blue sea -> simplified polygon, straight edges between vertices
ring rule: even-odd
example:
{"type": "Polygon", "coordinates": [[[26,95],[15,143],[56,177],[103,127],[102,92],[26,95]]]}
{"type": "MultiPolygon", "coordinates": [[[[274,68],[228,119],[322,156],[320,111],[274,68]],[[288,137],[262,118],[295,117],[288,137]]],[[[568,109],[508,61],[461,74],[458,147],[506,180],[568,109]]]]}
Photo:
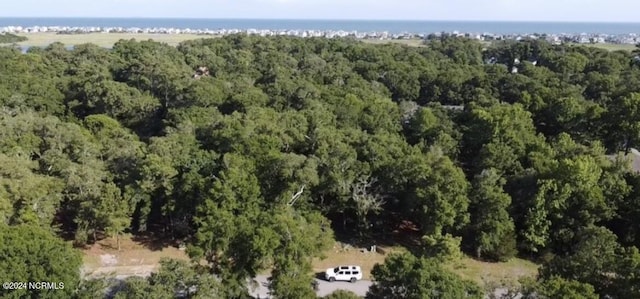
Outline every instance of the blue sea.
{"type": "Polygon", "coordinates": [[[374,31],[379,32],[386,31],[390,33],[407,33],[426,34],[440,32],[451,32],[456,31],[468,33],[519,34],[535,33],[562,34],[598,33],[605,34],[640,34],[640,23],[582,23],[560,22],[495,22],[473,21],[407,21],[353,20],[289,20],[267,19],[195,19],[159,18],[0,18],[0,27],[11,26],[59,26],[82,27],[131,27],[146,28],[213,29],[264,29],[277,30],[281,29],[302,30],[339,30],[369,32],[374,31]]]}

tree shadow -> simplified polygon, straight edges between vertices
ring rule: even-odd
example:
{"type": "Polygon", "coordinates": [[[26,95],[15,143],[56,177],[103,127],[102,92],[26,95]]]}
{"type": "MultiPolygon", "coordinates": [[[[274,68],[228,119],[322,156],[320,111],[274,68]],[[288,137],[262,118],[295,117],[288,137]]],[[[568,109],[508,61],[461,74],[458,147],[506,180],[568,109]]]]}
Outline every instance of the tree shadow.
{"type": "Polygon", "coordinates": [[[314,278],[320,280],[326,281],[325,274],[324,272],[317,272],[314,274],[314,278]]]}
{"type": "Polygon", "coordinates": [[[360,232],[350,228],[346,230],[341,227],[334,227],[334,233],[336,241],[363,250],[371,251],[374,245],[377,252],[385,255],[390,247],[402,247],[414,254],[419,255],[422,250],[422,233],[415,224],[408,220],[394,217],[388,217],[384,222],[380,222],[371,226],[366,232],[360,232]]]}
{"type": "Polygon", "coordinates": [[[139,243],[147,249],[154,251],[160,251],[165,248],[171,247],[179,248],[185,244],[177,240],[160,235],[151,233],[145,233],[141,234],[136,234],[132,236],[131,240],[135,242],[139,243]]]}

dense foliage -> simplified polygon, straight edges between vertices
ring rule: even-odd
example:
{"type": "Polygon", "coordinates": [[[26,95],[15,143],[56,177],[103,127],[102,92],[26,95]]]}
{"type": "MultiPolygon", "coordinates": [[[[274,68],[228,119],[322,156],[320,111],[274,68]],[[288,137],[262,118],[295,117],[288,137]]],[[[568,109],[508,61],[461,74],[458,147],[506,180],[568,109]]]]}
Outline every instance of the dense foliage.
{"type": "Polygon", "coordinates": [[[190,265],[186,262],[182,261],[168,260],[162,260],[159,271],[144,279],[139,277],[132,277],[128,278],[120,285],[113,288],[116,291],[109,294],[115,298],[119,299],[150,298],[173,298],[177,296],[182,298],[203,299],[229,298],[224,293],[219,281],[212,276],[202,271],[203,269],[199,267],[190,265]]]}
{"type": "Polygon", "coordinates": [[[0,297],[5,298],[69,298],[74,292],[76,286],[79,282],[80,278],[79,268],[82,261],[80,253],[48,231],[34,226],[18,225],[9,227],[5,224],[0,224],[0,277],[3,278],[3,283],[10,282],[45,282],[54,283],[55,286],[35,290],[27,289],[28,285],[22,285],[9,287],[5,286],[0,290],[0,297]]]}
{"type": "MultiPolygon", "coordinates": [[[[38,226],[71,236],[80,246],[111,235],[150,233],[185,242],[194,261],[206,261],[206,271],[221,281],[223,298],[247,296],[245,280],[266,269],[272,269],[271,291],[279,298],[301,298],[312,295],[311,257],[320,256],[336,235],[382,239],[405,223],[414,224],[421,234],[415,260],[391,259],[389,268],[411,263],[430,268],[435,258],[455,256],[462,251],[480,259],[503,262],[518,254],[545,262],[539,279],[552,292],[592,292],[617,298],[639,297],[640,247],[640,176],[614,154],[640,146],[640,65],[637,53],[571,46],[557,46],[538,41],[503,42],[485,48],[475,41],[446,37],[431,40],[423,47],[409,47],[396,44],[372,45],[351,40],[231,35],[223,38],[188,41],[174,47],[150,41],[121,40],[111,50],[83,44],[69,50],[57,42],[44,49],[32,48],[25,54],[7,46],[0,50],[0,223],[36,232],[38,226]],[[566,279],[567,286],[553,279],[566,279]]],[[[125,289],[126,299],[152,287],[163,294],[176,288],[158,281],[131,280],[125,289]]],[[[389,276],[380,267],[376,278],[412,282],[447,273],[420,272],[418,277],[389,276]]]]}
{"type": "Polygon", "coordinates": [[[357,299],[361,298],[361,297],[351,292],[343,290],[337,290],[329,295],[324,297],[324,299],[357,299]]]}
{"type": "Polygon", "coordinates": [[[383,265],[376,265],[372,271],[372,275],[377,283],[372,286],[366,296],[367,299],[412,299],[431,298],[454,299],[470,298],[479,299],[483,298],[482,292],[479,286],[470,281],[463,280],[455,275],[442,268],[437,261],[425,259],[426,258],[419,259],[409,254],[393,254],[388,256],[383,265]]]}

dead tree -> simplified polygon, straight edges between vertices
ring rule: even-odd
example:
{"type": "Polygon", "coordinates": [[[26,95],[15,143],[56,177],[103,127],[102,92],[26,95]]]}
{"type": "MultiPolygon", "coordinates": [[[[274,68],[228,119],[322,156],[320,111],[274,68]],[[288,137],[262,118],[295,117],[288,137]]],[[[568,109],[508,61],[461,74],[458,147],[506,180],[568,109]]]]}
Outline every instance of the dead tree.
{"type": "Polygon", "coordinates": [[[289,206],[293,206],[293,205],[301,195],[304,191],[305,185],[303,185],[299,191],[295,194],[292,197],[288,204],[289,206]]]}
{"type": "Polygon", "coordinates": [[[356,216],[362,228],[368,228],[368,222],[367,217],[372,213],[376,214],[381,211],[385,202],[384,197],[375,185],[378,180],[368,175],[360,178],[352,184],[351,193],[351,197],[355,205],[356,216]]]}

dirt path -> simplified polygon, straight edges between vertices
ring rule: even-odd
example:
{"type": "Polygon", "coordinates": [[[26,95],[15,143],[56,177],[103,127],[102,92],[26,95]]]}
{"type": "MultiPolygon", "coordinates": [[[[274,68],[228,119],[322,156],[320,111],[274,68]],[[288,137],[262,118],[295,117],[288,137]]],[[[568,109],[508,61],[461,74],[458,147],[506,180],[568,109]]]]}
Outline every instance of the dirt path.
{"type": "Polygon", "coordinates": [[[135,241],[130,238],[121,239],[121,250],[116,250],[115,241],[110,239],[103,240],[83,250],[84,257],[83,258],[84,264],[81,271],[84,278],[93,278],[109,276],[119,277],[138,276],[146,277],[158,269],[159,263],[162,258],[169,258],[186,260],[188,257],[184,251],[171,246],[165,246],[155,245],[145,241],[137,240],[135,241]]]}
{"type": "Polygon", "coordinates": [[[90,269],[83,269],[83,278],[90,279],[104,277],[114,277],[119,279],[134,276],[147,277],[158,269],[158,265],[141,265],[137,266],[108,266],[98,267],[90,269]]]}

